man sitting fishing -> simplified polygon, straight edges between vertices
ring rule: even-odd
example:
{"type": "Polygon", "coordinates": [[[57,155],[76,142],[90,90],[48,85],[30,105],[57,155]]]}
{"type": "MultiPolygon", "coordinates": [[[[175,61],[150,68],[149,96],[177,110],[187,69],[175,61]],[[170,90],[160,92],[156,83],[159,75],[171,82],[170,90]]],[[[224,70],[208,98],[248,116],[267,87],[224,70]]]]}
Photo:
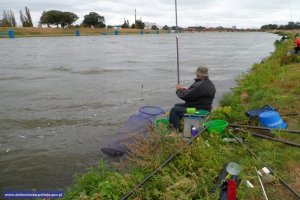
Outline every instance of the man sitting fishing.
{"type": "Polygon", "coordinates": [[[174,105],[170,112],[169,121],[171,125],[175,127],[177,131],[182,131],[180,121],[183,117],[184,113],[186,113],[186,108],[191,107],[195,108],[198,110],[206,110],[211,111],[212,107],[213,100],[215,97],[216,90],[213,82],[209,79],[208,74],[208,68],[204,67],[198,67],[196,71],[196,75],[195,82],[188,89],[183,86],[178,84],[176,86],[176,93],[179,98],[185,101],[185,103],[179,103],[174,105]]]}

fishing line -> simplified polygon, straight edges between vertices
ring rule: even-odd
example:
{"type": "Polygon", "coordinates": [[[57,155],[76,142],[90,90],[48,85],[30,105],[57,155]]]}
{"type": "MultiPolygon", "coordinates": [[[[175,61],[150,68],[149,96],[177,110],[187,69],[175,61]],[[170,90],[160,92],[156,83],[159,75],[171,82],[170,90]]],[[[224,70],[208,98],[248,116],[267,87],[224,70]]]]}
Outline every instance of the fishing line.
{"type": "Polygon", "coordinates": [[[178,27],[177,12],[177,0],[175,0],[175,9],[176,25],[176,44],[177,60],[177,83],[180,84],[180,80],[179,67],[179,51],[178,36],[178,27]]]}

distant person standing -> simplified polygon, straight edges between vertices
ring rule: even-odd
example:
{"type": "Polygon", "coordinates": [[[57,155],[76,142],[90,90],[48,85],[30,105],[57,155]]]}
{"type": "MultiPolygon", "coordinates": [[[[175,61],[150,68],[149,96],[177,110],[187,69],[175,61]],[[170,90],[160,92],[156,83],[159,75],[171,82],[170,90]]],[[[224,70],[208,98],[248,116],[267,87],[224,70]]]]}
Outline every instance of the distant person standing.
{"type": "Polygon", "coordinates": [[[186,108],[191,107],[195,108],[198,110],[206,110],[211,111],[212,107],[213,100],[215,97],[216,90],[213,82],[209,79],[208,74],[208,68],[204,67],[198,67],[195,73],[196,77],[195,79],[195,83],[188,88],[183,87],[185,86],[180,85],[176,85],[176,95],[181,99],[185,101],[185,103],[179,103],[174,105],[170,112],[169,120],[170,124],[174,126],[178,131],[182,131],[180,121],[183,117],[184,113],[186,113],[186,108]]]}

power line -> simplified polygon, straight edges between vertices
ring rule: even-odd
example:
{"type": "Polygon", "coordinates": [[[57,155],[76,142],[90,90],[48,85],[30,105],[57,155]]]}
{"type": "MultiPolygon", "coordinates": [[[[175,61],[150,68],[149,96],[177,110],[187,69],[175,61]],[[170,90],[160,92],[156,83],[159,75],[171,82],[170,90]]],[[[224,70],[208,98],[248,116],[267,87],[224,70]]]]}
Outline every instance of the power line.
{"type": "Polygon", "coordinates": [[[293,22],[292,16],[291,5],[291,0],[289,0],[289,4],[290,12],[291,22],[293,22]]]}

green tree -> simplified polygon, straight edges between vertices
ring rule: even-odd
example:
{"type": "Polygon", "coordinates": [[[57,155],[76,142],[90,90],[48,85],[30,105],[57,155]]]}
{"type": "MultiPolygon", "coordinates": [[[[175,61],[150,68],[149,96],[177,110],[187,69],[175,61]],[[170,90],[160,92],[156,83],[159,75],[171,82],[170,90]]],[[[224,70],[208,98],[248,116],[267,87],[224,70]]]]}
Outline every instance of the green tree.
{"type": "Polygon", "coordinates": [[[274,29],[281,30],[287,30],[300,29],[300,22],[288,22],[288,24],[286,25],[282,25],[270,24],[264,25],[260,28],[263,30],[276,30],[274,29]]]}
{"type": "Polygon", "coordinates": [[[104,22],[105,22],[105,18],[104,17],[99,15],[98,13],[94,12],[90,12],[89,14],[84,16],[83,25],[86,26],[92,26],[101,28],[105,28],[106,26],[104,22]]]}
{"type": "Polygon", "coordinates": [[[62,19],[60,23],[62,28],[63,28],[67,25],[69,26],[73,24],[76,20],[78,20],[79,17],[75,14],[71,12],[65,12],[61,13],[62,17],[61,17],[62,19]]]}
{"type": "Polygon", "coordinates": [[[3,13],[2,26],[5,27],[16,27],[17,25],[13,11],[11,10],[8,11],[4,10],[3,13]]]}
{"type": "Polygon", "coordinates": [[[31,16],[30,11],[26,6],[25,9],[25,13],[24,15],[21,9],[20,12],[20,16],[21,22],[23,27],[33,27],[32,19],[31,16]]]}
{"type": "Polygon", "coordinates": [[[290,30],[295,29],[299,29],[300,27],[300,23],[298,22],[288,22],[288,23],[285,27],[285,29],[290,30]]]}
{"type": "Polygon", "coordinates": [[[33,26],[32,20],[29,8],[25,6],[25,14],[27,18],[30,25],[33,26]]]}
{"type": "Polygon", "coordinates": [[[267,24],[269,25],[264,25],[260,28],[263,30],[273,30],[278,29],[278,25],[274,24],[267,24]]]}
{"type": "Polygon", "coordinates": [[[143,20],[137,20],[135,26],[136,29],[144,29],[145,25],[142,21],[143,20]]]}
{"type": "Polygon", "coordinates": [[[52,10],[48,11],[42,14],[46,14],[45,15],[44,17],[43,15],[44,23],[41,24],[56,25],[58,29],[58,27],[60,24],[62,20],[62,12],[57,10],[52,10]]]}
{"type": "Polygon", "coordinates": [[[224,28],[225,27],[219,26],[215,28],[218,30],[223,30],[224,28]]]}
{"type": "Polygon", "coordinates": [[[166,24],[165,27],[164,25],[162,29],[165,30],[170,30],[170,26],[169,28],[166,24]]]}
{"type": "Polygon", "coordinates": [[[128,20],[124,20],[124,22],[121,26],[121,28],[127,29],[130,28],[129,23],[129,21],[128,20]]]}
{"type": "Polygon", "coordinates": [[[40,18],[40,23],[39,21],[40,25],[45,24],[49,27],[48,28],[50,27],[50,23],[48,21],[47,16],[47,12],[45,11],[44,10],[40,18]]]}
{"type": "Polygon", "coordinates": [[[48,11],[44,11],[41,17],[40,18],[40,23],[43,24],[47,24],[48,28],[51,25],[56,25],[58,28],[60,24],[63,29],[66,25],[72,25],[78,18],[79,17],[75,14],[71,12],[64,12],[56,10],[52,10],[48,11]]]}
{"type": "Polygon", "coordinates": [[[154,30],[159,30],[159,29],[156,25],[152,25],[151,29],[154,30]]]}

